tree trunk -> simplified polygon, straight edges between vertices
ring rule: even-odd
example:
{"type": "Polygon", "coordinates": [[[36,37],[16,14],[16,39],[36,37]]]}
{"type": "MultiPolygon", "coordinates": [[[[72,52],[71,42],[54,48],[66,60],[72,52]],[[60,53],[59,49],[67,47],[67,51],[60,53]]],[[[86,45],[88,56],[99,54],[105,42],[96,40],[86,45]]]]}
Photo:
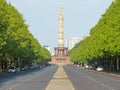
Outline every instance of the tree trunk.
{"type": "Polygon", "coordinates": [[[117,67],[117,71],[119,71],[119,57],[117,55],[117,62],[116,60],[117,67]]]}

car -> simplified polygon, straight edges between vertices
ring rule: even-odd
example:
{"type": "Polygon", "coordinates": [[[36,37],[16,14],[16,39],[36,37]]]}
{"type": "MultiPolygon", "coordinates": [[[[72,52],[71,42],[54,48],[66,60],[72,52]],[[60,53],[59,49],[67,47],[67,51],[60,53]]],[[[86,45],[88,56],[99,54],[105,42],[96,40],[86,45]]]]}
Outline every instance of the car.
{"type": "Polygon", "coordinates": [[[96,71],[103,71],[103,67],[100,66],[96,68],[96,71]]]}
{"type": "Polygon", "coordinates": [[[11,73],[16,73],[17,70],[15,66],[11,66],[8,68],[8,72],[11,73]]]}
{"type": "Polygon", "coordinates": [[[27,71],[28,69],[28,67],[26,66],[21,66],[20,70],[23,71],[27,71]]]}
{"type": "Polygon", "coordinates": [[[78,62],[74,62],[75,67],[76,66],[79,65],[78,62]]]}
{"type": "Polygon", "coordinates": [[[86,64],[85,67],[87,70],[89,67],[89,65],[86,64]]]}

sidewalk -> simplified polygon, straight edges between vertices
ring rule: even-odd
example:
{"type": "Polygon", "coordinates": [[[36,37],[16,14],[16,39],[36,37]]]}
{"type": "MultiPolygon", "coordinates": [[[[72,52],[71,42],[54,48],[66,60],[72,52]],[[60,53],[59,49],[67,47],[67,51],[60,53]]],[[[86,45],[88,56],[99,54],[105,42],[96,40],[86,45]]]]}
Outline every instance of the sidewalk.
{"type": "Polygon", "coordinates": [[[48,85],[46,89],[47,90],[74,90],[74,89],[69,79],[62,66],[59,66],[58,70],[57,71],[54,75],[53,78],[48,85]]]}

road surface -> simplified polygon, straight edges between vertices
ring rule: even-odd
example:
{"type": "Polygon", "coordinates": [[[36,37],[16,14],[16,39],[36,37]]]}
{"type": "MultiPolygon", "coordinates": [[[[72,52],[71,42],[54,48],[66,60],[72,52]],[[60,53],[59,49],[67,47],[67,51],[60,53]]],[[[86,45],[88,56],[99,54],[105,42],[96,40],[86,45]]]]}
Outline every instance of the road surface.
{"type": "Polygon", "coordinates": [[[71,65],[66,65],[68,66],[64,66],[64,68],[69,77],[69,78],[71,81],[75,89],[76,90],[120,90],[120,77],[112,76],[108,74],[99,73],[95,72],[92,72],[88,70],[82,69],[78,67],[71,65]]]}
{"type": "MultiPolygon", "coordinates": [[[[57,65],[53,65],[46,67],[42,69],[38,69],[30,71],[26,71],[10,74],[0,75],[0,90],[45,90],[48,85],[49,87],[51,80],[55,80],[57,79],[52,76],[56,76],[55,72],[57,71],[58,67],[57,65]]],[[[73,85],[74,90],[120,90],[120,76],[116,76],[112,75],[112,76],[108,74],[100,73],[93,71],[86,70],[72,65],[67,65],[63,67],[67,76],[66,80],[70,80],[72,87],[73,85]]],[[[59,82],[59,79],[56,80],[58,80],[59,82]]],[[[61,85],[63,84],[58,84],[61,85]]],[[[61,74],[57,74],[59,75],[61,74]]],[[[58,76],[60,77],[62,76],[58,76]]]]}
{"type": "Polygon", "coordinates": [[[45,89],[47,86],[52,77],[56,71],[58,67],[59,66],[52,65],[50,66],[49,66],[43,69],[39,69],[30,71],[19,72],[14,74],[15,73],[11,74],[10,74],[2,76],[0,76],[4,78],[1,79],[0,77],[0,90],[45,90],[45,89]]]}

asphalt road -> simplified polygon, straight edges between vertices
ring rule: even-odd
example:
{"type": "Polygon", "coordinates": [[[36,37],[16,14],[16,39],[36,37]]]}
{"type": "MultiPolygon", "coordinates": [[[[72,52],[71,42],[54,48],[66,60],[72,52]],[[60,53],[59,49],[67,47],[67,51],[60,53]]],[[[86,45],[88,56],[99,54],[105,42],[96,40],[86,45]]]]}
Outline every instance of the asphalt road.
{"type": "Polygon", "coordinates": [[[47,86],[49,82],[52,78],[58,67],[59,66],[53,65],[46,67],[42,69],[39,69],[28,71],[19,72],[14,74],[15,73],[9,74],[5,74],[0,76],[0,90],[45,90],[45,89],[47,86]]]}
{"type": "Polygon", "coordinates": [[[75,89],[76,90],[120,90],[120,77],[112,76],[108,74],[99,73],[95,72],[92,72],[88,70],[82,69],[78,67],[71,65],[66,65],[68,66],[64,66],[64,68],[75,89]]]}
{"type": "MultiPolygon", "coordinates": [[[[0,90],[45,90],[48,84],[52,78],[58,67],[59,66],[53,65],[46,67],[42,69],[38,69],[27,71],[20,72],[13,74],[15,73],[9,74],[0,74],[0,90]]],[[[112,76],[111,75],[102,73],[94,72],[88,70],[82,69],[78,67],[71,65],[65,65],[64,68],[68,76],[68,78],[72,83],[72,84],[75,89],[76,90],[120,90],[120,77],[112,76]]]]}

